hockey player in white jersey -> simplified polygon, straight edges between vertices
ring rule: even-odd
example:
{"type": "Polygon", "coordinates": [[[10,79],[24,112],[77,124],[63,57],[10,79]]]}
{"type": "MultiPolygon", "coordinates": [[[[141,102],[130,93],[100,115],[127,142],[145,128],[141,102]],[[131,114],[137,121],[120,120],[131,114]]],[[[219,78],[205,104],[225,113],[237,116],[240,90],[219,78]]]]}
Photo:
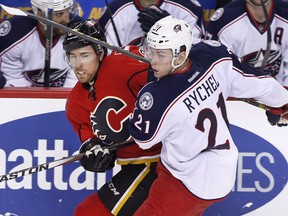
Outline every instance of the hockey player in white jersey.
{"type": "Polygon", "coordinates": [[[287,112],[288,92],[273,78],[269,76],[257,76],[258,70],[240,62],[236,56],[224,46],[217,41],[204,41],[194,45],[190,51],[192,40],[192,30],[185,21],[169,16],[157,22],[150,30],[147,35],[147,45],[144,52],[151,61],[151,69],[157,80],[149,83],[140,91],[133,114],[130,120],[130,129],[131,135],[142,149],[148,149],[157,143],[162,142],[161,160],[158,164],[158,177],[151,187],[148,198],[136,212],[135,216],[158,215],[172,216],[179,215],[201,215],[211,204],[223,200],[232,190],[235,180],[238,151],[229,131],[229,124],[226,113],[225,101],[229,96],[239,98],[253,98],[263,103],[269,107],[272,116],[274,116],[272,124],[286,121],[287,115],[281,114],[287,112]]]}
{"type": "Polygon", "coordinates": [[[206,37],[214,40],[218,40],[231,50],[245,62],[254,67],[261,69],[264,74],[269,74],[273,76],[284,86],[288,89],[288,2],[283,0],[238,0],[239,1],[234,1],[215,11],[209,22],[207,29],[206,37]],[[264,8],[267,13],[267,18],[265,18],[264,8]],[[263,1],[265,7],[262,7],[261,2],[263,1]]]}
{"type": "Polygon", "coordinates": [[[105,9],[103,14],[100,19],[99,23],[105,31],[107,42],[120,47],[130,44],[139,45],[141,42],[142,38],[149,30],[156,21],[170,14],[180,19],[186,20],[195,29],[193,33],[194,43],[200,42],[205,32],[203,32],[203,11],[200,3],[196,0],[148,0],[112,0],[105,9]]]}
{"type": "MultiPolygon", "coordinates": [[[[1,31],[0,38],[1,41],[0,46],[0,69],[7,81],[5,87],[20,87],[43,86],[44,78],[44,73],[45,51],[46,26],[42,23],[32,18],[20,16],[16,16],[1,23],[0,26],[1,31]]],[[[50,76],[49,87],[73,87],[77,81],[77,78],[65,59],[65,54],[63,50],[64,31],[53,27],[53,41],[51,49],[50,76]]],[[[75,16],[69,11],[73,5],[73,0],[54,0],[53,15],[53,21],[63,25],[67,26],[74,22],[82,20],[79,16],[75,16]]],[[[46,16],[48,8],[48,4],[49,0],[31,0],[32,8],[34,13],[40,16],[46,16]]]]}

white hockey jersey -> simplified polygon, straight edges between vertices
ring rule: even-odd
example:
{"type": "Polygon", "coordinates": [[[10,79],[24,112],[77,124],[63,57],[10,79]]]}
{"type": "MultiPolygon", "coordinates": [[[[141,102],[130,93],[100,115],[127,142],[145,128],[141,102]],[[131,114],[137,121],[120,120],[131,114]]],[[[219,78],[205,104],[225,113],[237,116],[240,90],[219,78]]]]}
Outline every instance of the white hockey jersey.
{"type": "MultiPolygon", "coordinates": [[[[210,19],[207,29],[206,37],[209,39],[218,40],[229,48],[245,62],[254,67],[261,68],[264,57],[267,47],[267,29],[265,25],[257,22],[247,10],[245,0],[232,2],[217,10],[210,19]]],[[[269,14],[269,18],[272,40],[270,54],[263,72],[273,76],[284,86],[288,88],[288,2],[281,0],[274,0],[273,3],[272,9],[269,14]]]]}
{"type": "MultiPolygon", "coordinates": [[[[38,21],[27,17],[15,17],[0,24],[0,62],[1,60],[0,68],[7,80],[5,87],[20,87],[39,86],[43,86],[44,82],[44,76],[45,46],[45,41],[38,31],[37,26],[38,21]]],[[[54,38],[51,52],[50,75],[49,87],[72,87],[76,84],[77,79],[72,69],[68,64],[66,60],[66,56],[62,44],[65,36],[54,38]]],[[[77,16],[72,21],[75,22],[83,19],[77,16]]]]}
{"type": "MultiPolygon", "coordinates": [[[[138,13],[143,9],[138,0],[115,0],[110,3],[110,10],[112,14],[112,18],[115,24],[119,37],[121,44],[118,44],[116,36],[111,20],[111,15],[109,10],[105,9],[99,21],[99,23],[105,31],[106,35],[107,42],[114,45],[119,46],[124,46],[130,44],[138,45],[145,33],[141,28],[139,22],[137,21],[138,17],[138,13]]],[[[160,0],[158,4],[161,9],[166,11],[177,18],[185,20],[193,29],[193,33],[194,43],[200,42],[202,36],[203,23],[203,12],[201,6],[197,0],[160,0]]]]}
{"type": "Polygon", "coordinates": [[[130,122],[130,133],[141,148],[146,149],[162,141],[161,161],[174,177],[178,179],[186,186],[189,191],[198,197],[209,200],[221,198],[227,195],[232,189],[235,181],[238,151],[232,139],[229,129],[229,124],[226,113],[225,102],[228,96],[242,98],[254,98],[271,107],[280,107],[288,103],[288,92],[273,78],[269,76],[256,76],[259,71],[245,64],[241,64],[236,57],[217,41],[204,41],[193,46],[189,57],[192,62],[192,66],[188,72],[165,77],[157,81],[151,82],[144,87],[139,94],[135,109],[130,122]]]}

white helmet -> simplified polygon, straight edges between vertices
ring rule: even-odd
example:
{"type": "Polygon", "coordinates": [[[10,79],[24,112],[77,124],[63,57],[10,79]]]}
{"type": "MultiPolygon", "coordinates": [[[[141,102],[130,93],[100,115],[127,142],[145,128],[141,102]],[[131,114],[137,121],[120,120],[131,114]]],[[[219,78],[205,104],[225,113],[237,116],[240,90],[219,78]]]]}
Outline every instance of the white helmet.
{"type": "Polygon", "coordinates": [[[47,14],[49,2],[52,1],[53,3],[53,11],[60,11],[71,7],[72,5],[73,7],[73,0],[31,0],[31,2],[34,13],[39,9],[46,14],[47,14]]]}
{"type": "Polygon", "coordinates": [[[174,66],[174,59],[179,55],[180,51],[180,47],[184,45],[186,48],[186,59],[192,46],[193,40],[192,29],[186,21],[178,19],[171,15],[157,21],[153,26],[152,26],[150,30],[147,34],[146,42],[148,46],[157,49],[172,49],[173,55],[172,66],[174,70],[181,65],[174,66]]]}

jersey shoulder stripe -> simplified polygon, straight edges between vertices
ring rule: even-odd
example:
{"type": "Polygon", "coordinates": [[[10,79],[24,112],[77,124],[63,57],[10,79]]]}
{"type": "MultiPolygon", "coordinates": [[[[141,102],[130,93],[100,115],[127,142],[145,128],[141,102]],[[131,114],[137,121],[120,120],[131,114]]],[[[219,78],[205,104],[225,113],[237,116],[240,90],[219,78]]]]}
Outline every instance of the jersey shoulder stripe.
{"type": "Polygon", "coordinates": [[[207,26],[207,31],[214,36],[212,39],[218,39],[214,37],[221,31],[221,29],[224,27],[232,21],[236,20],[239,17],[246,13],[246,5],[245,1],[232,1],[223,7],[216,10],[212,16],[210,18],[209,22],[207,26]]]}
{"type": "Polygon", "coordinates": [[[19,41],[31,32],[37,25],[37,20],[27,17],[19,16],[15,16],[10,19],[7,20],[0,24],[6,23],[10,29],[8,30],[11,30],[4,35],[5,36],[0,36],[1,41],[0,46],[0,53],[1,53],[13,44],[19,41]]]}

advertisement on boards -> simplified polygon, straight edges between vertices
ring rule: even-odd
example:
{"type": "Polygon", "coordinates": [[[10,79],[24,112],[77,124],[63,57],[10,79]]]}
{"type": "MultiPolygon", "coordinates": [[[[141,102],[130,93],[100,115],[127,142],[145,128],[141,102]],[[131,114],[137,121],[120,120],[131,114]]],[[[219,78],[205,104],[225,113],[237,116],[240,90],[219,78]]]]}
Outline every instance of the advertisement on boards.
{"type": "MultiPolygon", "coordinates": [[[[229,101],[227,106],[233,138],[239,149],[239,159],[235,187],[225,201],[213,205],[205,212],[203,216],[213,216],[217,215],[226,216],[238,216],[242,215],[251,216],[269,216],[273,215],[284,216],[288,210],[287,198],[288,194],[287,182],[288,174],[287,170],[288,144],[284,138],[287,130],[286,128],[279,128],[270,126],[266,119],[264,111],[243,102],[229,101]]],[[[65,99],[32,99],[0,98],[0,135],[1,139],[0,148],[0,175],[27,169],[34,166],[77,154],[80,143],[65,115],[65,99]]],[[[118,166],[112,171],[98,174],[84,171],[78,161],[62,166],[37,172],[38,170],[28,169],[29,174],[24,177],[19,175],[7,181],[8,176],[0,178],[0,216],[30,216],[34,215],[53,216],[73,215],[74,208],[84,198],[98,189],[119,170],[118,166]]]]}

